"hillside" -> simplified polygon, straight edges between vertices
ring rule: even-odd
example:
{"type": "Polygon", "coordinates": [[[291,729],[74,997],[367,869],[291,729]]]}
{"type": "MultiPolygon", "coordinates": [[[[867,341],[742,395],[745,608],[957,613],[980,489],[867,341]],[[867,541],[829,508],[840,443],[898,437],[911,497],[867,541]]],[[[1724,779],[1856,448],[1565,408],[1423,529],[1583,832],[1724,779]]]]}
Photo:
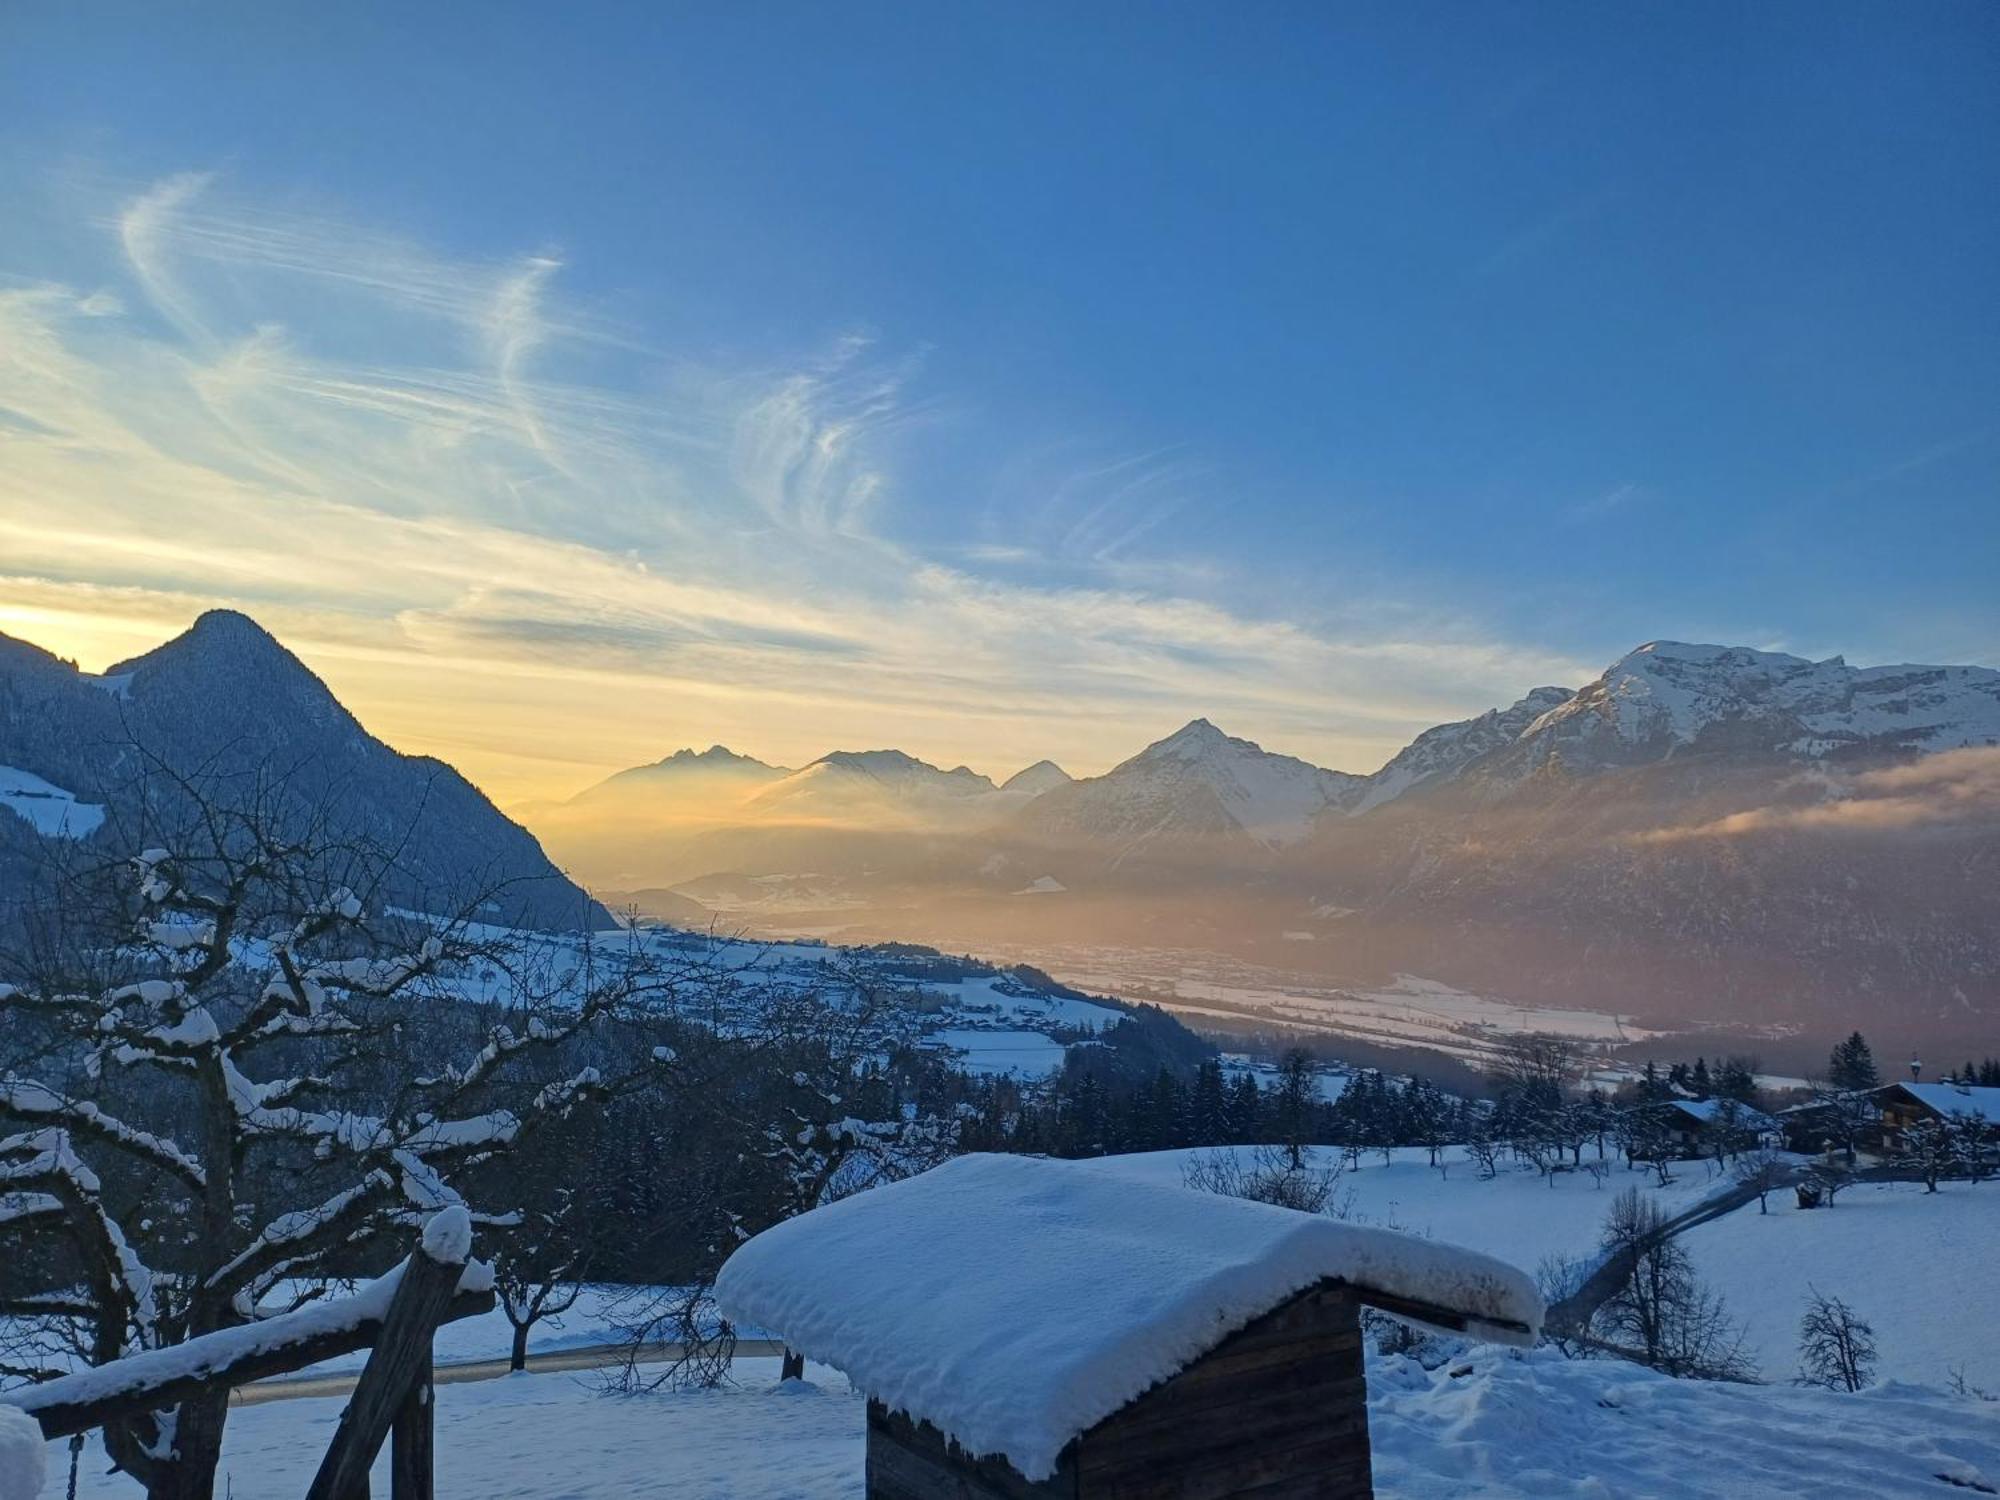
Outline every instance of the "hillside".
{"type": "MultiPolygon", "coordinates": [[[[604,913],[556,869],[533,836],[501,814],[477,788],[441,760],[400,754],[367,732],[314,674],[248,616],[212,610],[175,640],[93,676],[25,642],[0,637],[0,764],[12,785],[33,777],[73,803],[102,813],[87,832],[92,850],[127,851],[149,821],[186,815],[183,782],[237,802],[264,791],[281,823],[296,833],[317,819],[333,836],[401,850],[389,898],[413,905],[451,905],[491,892],[491,917],[552,928],[604,920],[604,913]]],[[[0,866],[17,891],[33,879],[49,849],[25,798],[6,801],[16,815],[0,817],[0,866]]]]}

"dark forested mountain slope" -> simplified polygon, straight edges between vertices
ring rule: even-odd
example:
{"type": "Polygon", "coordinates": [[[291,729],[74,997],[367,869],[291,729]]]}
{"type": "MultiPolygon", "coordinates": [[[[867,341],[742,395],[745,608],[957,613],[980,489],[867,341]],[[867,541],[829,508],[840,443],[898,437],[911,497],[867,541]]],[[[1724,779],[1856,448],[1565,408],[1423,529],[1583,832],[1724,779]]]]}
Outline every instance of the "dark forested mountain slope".
{"type": "MultiPolygon", "coordinates": [[[[205,613],[186,633],[101,675],[91,675],[25,642],[0,637],[0,765],[41,779],[108,813],[89,841],[115,853],[118,841],[136,838],[151,812],[171,817],[182,796],[173,783],[181,777],[226,800],[243,800],[259,790],[294,824],[317,817],[331,836],[401,850],[389,899],[448,908],[490,891],[489,917],[549,927],[604,920],[604,913],[555,868],[533,836],[501,814],[477,788],[441,760],[398,753],[369,734],[311,671],[252,620],[232,611],[205,613]]],[[[27,818],[0,816],[0,856],[11,885],[26,881],[49,848],[27,818]]]]}

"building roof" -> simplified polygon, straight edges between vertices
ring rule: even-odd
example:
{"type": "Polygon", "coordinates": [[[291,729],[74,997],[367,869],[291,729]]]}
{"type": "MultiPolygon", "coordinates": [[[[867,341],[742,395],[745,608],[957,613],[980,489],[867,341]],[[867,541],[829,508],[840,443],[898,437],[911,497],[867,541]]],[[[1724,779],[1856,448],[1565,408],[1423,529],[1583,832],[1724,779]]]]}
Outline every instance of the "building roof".
{"type": "Polygon", "coordinates": [[[1542,1298],[1523,1272],[1476,1252],[1255,1202],[1087,1171],[1069,1162],[978,1154],[780,1223],[737,1249],[715,1286],[723,1312],[738,1323],[771,1331],[800,1353],[845,1371],[866,1393],[943,1431],[974,1455],[1002,1455],[1031,1480],[1049,1477],[1068,1442],[1197,1359],[1234,1331],[1325,1279],[1337,1279],[1464,1324],[1464,1332],[1502,1342],[1532,1344],[1543,1316],[1542,1298]]]}
{"type": "MultiPolygon", "coordinates": [[[[1699,1099],[1675,1099],[1661,1102],[1705,1125],[1713,1120],[1725,1101],[1719,1098],[1699,1099]]],[[[1738,1124],[1744,1128],[1754,1130],[1773,1128],[1776,1123],[1767,1113],[1737,1100],[1738,1124]]]]}
{"type": "Polygon", "coordinates": [[[1899,1082],[1886,1086],[1882,1092],[1900,1091],[1941,1115],[1970,1115],[2000,1126],[2000,1087],[1986,1087],[1940,1082],[1925,1083],[1899,1082]]]}

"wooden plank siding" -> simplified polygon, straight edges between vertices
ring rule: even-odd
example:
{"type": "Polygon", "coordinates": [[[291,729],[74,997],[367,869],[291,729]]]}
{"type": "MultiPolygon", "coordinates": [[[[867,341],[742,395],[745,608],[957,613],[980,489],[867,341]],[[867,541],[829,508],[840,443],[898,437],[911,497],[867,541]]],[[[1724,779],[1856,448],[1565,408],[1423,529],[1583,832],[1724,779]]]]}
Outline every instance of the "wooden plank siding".
{"type": "Polygon", "coordinates": [[[933,1427],[869,1403],[867,1500],[1233,1500],[1370,1500],[1372,1490],[1358,1298],[1347,1284],[1327,1281],[1219,1341],[1214,1349],[1077,1438],[1064,1453],[1055,1477],[1030,1483],[999,1458],[973,1459],[933,1427]]]}

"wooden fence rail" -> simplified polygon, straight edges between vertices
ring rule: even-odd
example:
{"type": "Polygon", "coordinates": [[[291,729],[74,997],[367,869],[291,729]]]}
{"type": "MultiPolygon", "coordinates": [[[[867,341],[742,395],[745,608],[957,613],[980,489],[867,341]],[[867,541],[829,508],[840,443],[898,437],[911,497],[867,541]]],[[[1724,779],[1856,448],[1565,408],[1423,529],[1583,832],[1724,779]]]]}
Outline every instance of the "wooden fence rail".
{"type": "Polygon", "coordinates": [[[367,1500],[369,1470],[385,1438],[392,1436],[392,1500],[432,1500],[432,1342],[438,1325],[492,1311],[496,1300],[485,1268],[470,1261],[470,1226],[463,1209],[448,1209],[427,1227],[422,1240],[398,1270],[349,1298],[313,1304],[259,1323],[224,1330],[0,1395],[38,1422],[47,1440],[73,1436],[135,1414],[167,1410],[198,1392],[235,1387],[365,1348],[372,1350],[309,1494],[309,1500],[367,1500]]]}

